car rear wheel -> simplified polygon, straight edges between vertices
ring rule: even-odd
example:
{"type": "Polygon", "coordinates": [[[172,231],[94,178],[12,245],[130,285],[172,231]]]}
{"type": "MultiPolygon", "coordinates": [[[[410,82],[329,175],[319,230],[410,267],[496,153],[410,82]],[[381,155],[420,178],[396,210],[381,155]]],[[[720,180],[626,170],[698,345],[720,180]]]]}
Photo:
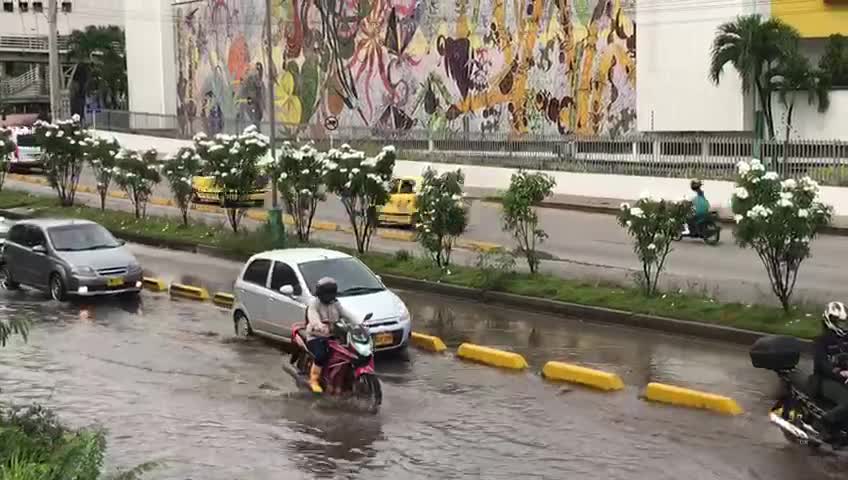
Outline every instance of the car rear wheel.
{"type": "Polygon", "coordinates": [[[2,265],[4,266],[0,266],[0,288],[8,290],[17,290],[21,285],[13,280],[11,274],[6,265],[2,265]]]}
{"type": "Polygon", "coordinates": [[[252,328],[248,319],[246,315],[240,311],[235,313],[234,320],[234,325],[235,335],[240,338],[247,338],[253,335],[252,328]]]}
{"type": "Polygon", "coordinates": [[[51,299],[58,301],[65,301],[67,297],[66,287],[60,275],[56,273],[51,275],[49,283],[49,291],[51,299]]]}

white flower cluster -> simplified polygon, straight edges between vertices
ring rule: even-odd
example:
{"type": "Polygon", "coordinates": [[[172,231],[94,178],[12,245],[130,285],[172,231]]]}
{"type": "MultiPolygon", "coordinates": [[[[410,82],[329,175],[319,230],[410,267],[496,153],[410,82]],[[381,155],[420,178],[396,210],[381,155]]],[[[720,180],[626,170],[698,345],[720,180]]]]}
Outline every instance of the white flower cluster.
{"type": "Polygon", "coordinates": [[[753,207],[747,212],[747,217],[753,219],[764,219],[770,217],[773,213],[772,209],[759,204],[758,204],[753,207]]]}

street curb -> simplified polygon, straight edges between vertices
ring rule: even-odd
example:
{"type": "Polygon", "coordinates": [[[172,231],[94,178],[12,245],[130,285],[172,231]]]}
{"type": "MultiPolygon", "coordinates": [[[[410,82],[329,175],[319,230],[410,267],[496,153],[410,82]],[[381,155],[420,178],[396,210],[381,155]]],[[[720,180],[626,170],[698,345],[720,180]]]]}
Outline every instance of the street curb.
{"type": "Polygon", "coordinates": [[[542,376],[546,379],[580,384],[604,391],[615,391],[624,389],[624,384],[621,378],[616,374],[571,364],[555,361],[549,361],[544,366],[542,372],[542,376]]]}
{"type": "Polygon", "coordinates": [[[527,369],[529,365],[523,356],[517,353],[500,350],[494,348],[477,345],[469,343],[462,343],[457,350],[457,356],[464,359],[496,367],[517,370],[523,370],[527,369]]]}
{"type": "Polygon", "coordinates": [[[233,307],[234,301],[234,295],[229,293],[223,292],[216,292],[212,298],[213,303],[217,306],[228,309],[233,307]]]}
{"type": "Polygon", "coordinates": [[[186,299],[204,302],[210,298],[208,292],[205,288],[180,284],[176,283],[172,283],[170,287],[170,295],[173,297],[185,298],[186,299]]]}
{"type": "MultiPolygon", "coordinates": [[[[414,279],[388,274],[381,274],[381,278],[391,287],[433,293],[487,303],[497,303],[505,306],[525,309],[595,322],[647,329],[667,333],[683,335],[741,345],[749,346],[759,339],[772,334],[717,325],[705,324],[689,321],[594,306],[590,306],[500,292],[484,291],[476,289],[414,279]]],[[[800,340],[811,349],[812,343],[807,340],[800,340]]]]}
{"type": "Polygon", "coordinates": [[[417,347],[431,352],[438,353],[443,352],[447,348],[443,341],[438,337],[419,333],[412,331],[410,339],[412,344],[417,347]]]}
{"type": "Polygon", "coordinates": [[[166,282],[158,278],[144,277],[143,282],[144,288],[154,292],[164,292],[168,290],[168,286],[166,282]]]}
{"type": "Polygon", "coordinates": [[[652,382],[647,385],[645,391],[645,399],[655,402],[668,404],[683,407],[708,410],[727,415],[739,415],[743,413],[742,409],[736,401],[728,397],[659,383],[652,382]]]}

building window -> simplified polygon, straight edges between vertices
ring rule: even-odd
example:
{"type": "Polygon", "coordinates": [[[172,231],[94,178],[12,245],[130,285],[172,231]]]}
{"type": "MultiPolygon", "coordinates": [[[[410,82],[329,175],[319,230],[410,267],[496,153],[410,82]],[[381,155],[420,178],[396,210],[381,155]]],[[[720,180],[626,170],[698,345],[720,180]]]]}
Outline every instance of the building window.
{"type": "Polygon", "coordinates": [[[65,13],[71,13],[72,11],[72,2],[68,1],[63,1],[61,5],[62,12],[65,13]]]}
{"type": "Polygon", "coordinates": [[[34,1],[32,7],[33,5],[33,11],[36,13],[43,13],[44,7],[43,8],[43,3],[40,1],[34,1]]]}
{"type": "Polygon", "coordinates": [[[5,1],[7,2],[3,2],[3,11],[6,12],[14,12],[14,7],[12,2],[10,1],[5,1]]]}
{"type": "Polygon", "coordinates": [[[29,3],[26,1],[20,1],[18,4],[19,10],[21,13],[25,13],[29,11],[29,3]]]}

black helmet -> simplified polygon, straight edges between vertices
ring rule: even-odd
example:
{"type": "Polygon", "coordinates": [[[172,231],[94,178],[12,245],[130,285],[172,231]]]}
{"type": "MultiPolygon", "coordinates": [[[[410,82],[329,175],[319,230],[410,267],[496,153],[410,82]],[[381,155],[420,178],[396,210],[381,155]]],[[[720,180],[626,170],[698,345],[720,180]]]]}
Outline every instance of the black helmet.
{"type": "Polygon", "coordinates": [[[333,303],[337,299],[338,287],[336,282],[333,278],[325,277],[319,280],[316,285],[315,292],[316,297],[324,304],[328,305],[333,303]]]}
{"type": "Polygon", "coordinates": [[[690,188],[694,191],[699,191],[702,187],[702,182],[698,179],[692,179],[690,183],[690,188]]]}

